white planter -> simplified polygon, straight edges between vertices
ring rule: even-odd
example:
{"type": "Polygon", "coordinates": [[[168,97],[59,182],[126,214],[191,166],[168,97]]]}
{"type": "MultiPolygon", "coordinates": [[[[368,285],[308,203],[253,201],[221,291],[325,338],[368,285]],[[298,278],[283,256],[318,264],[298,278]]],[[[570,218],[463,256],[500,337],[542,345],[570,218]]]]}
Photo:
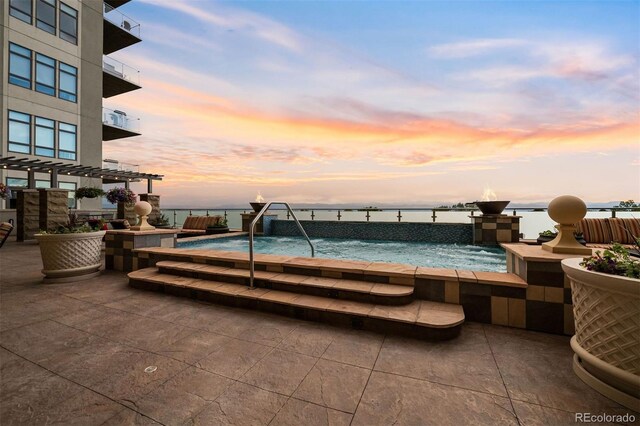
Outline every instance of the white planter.
{"type": "Polygon", "coordinates": [[[36,234],[35,237],[39,243],[43,264],[43,273],[47,282],[59,282],[72,281],[89,278],[98,275],[102,262],[101,248],[102,244],[102,239],[107,231],[97,231],[96,232],[65,234],[36,234]]]}
{"type": "Polygon", "coordinates": [[[571,340],[571,346],[574,351],[574,372],[587,384],[604,395],[629,408],[636,410],[640,409],[640,280],[589,271],[578,265],[583,259],[573,258],[562,260],[562,268],[570,280],[571,284],[575,325],[575,335],[571,340]]]}

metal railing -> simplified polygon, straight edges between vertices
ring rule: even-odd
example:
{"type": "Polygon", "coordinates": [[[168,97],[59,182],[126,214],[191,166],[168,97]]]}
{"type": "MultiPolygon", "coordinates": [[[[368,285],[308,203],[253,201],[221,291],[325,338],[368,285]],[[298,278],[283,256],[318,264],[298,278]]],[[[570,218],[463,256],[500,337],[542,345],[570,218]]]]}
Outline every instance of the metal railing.
{"type": "Polygon", "coordinates": [[[315,250],[313,245],[297,217],[296,217],[288,203],[279,201],[266,202],[267,203],[260,211],[252,221],[249,228],[249,255],[250,277],[250,289],[254,290],[254,276],[255,272],[254,251],[254,233],[256,224],[272,204],[280,204],[285,206],[295,221],[300,231],[306,239],[310,246],[311,250],[311,257],[315,257],[315,250]]]}
{"type": "Polygon", "coordinates": [[[140,75],[140,71],[133,68],[125,64],[107,56],[103,56],[103,71],[122,79],[126,80],[134,84],[139,86],[140,75]]]}
{"type": "Polygon", "coordinates": [[[103,107],[103,124],[110,126],[128,130],[132,132],[139,133],[140,122],[139,118],[129,116],[123,111],[117,110],[113,110],[103,107]]]}
{"type": "Polygon", "coordinates": [[[103,15],[105,19],[118,26],[124,30],[130,33],[140,39],[140,24],[113,7],[104,2],[103,11],[103,15]]]}

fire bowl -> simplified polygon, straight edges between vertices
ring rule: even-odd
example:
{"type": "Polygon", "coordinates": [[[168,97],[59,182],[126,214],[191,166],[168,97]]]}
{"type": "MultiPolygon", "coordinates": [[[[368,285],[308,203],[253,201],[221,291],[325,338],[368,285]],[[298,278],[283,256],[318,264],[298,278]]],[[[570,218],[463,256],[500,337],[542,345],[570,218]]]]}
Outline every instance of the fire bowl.
{"type": "Polygon", "coordinates": [[[251,207],[253,208],[256,213],[259,213],[266,204],[267,203],[261,202],[263,203],[257,202],[250,202],[251,207]]]}
{"type": "Polygon", "coordinates": [[[502,213],[502,212],[511,201],[476,201],[475,204],[481,211],[485,215],[498,215],[502,213]]]}

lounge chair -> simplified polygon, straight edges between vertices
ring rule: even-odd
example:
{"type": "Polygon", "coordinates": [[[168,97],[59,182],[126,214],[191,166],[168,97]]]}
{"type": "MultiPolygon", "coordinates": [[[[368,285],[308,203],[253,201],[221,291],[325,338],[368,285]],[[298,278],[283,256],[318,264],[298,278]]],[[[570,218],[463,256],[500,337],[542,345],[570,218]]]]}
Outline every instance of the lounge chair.
{"type": "Polygon", "coordinates": [[[182,227],[178,232],[178,238],[184,237],[200,235],[206,235],[206,230],[209,225],[214,225],[219,223],[223,220],[222,216],[216,216],[188,216],[184,223],[182,227]]]}
{"type": "Polygon", "coordinates": [[[1,224],[0,222],[0,247],[2,247],[9,236],[14,227],[11,223],[6,222],[2,222],[1,224]]]}

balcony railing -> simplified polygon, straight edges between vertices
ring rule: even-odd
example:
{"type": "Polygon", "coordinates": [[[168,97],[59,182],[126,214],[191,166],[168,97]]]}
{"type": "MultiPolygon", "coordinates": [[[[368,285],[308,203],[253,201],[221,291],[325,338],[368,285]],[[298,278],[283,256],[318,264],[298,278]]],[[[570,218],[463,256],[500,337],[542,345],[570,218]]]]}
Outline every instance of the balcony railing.
{"type": "Polygon", "coordinates": [[[138,86],[139,86],[140,75],[139,71],[120,62],[107,56],[103,56],[103,70],[108,73],[117,77],[128,81],[138,86]]]}
{"type": "Polygon", "coordinates": [[[103,108],[103,124],[109,126],[115,127],[135,133],[140,133],[140,122],[139,118],[132,117],[128,115],[124,112],[119,110],[114,110],[103,108]]]}
{"type": "Polygon", "coordinates": [[[128,163],[110,159],[104,159],[102,163],[102,168],[105,169],[117,171],[139,172],[139,165],[135,164],[128,163]]]}
{"type": "Polygon", "coordinates": [[[103,3],[103,15],[105,19],[106,19],[115,25],[130,33],[136,37],[140,39],[140,24],[106,3],[103,3]]]}

